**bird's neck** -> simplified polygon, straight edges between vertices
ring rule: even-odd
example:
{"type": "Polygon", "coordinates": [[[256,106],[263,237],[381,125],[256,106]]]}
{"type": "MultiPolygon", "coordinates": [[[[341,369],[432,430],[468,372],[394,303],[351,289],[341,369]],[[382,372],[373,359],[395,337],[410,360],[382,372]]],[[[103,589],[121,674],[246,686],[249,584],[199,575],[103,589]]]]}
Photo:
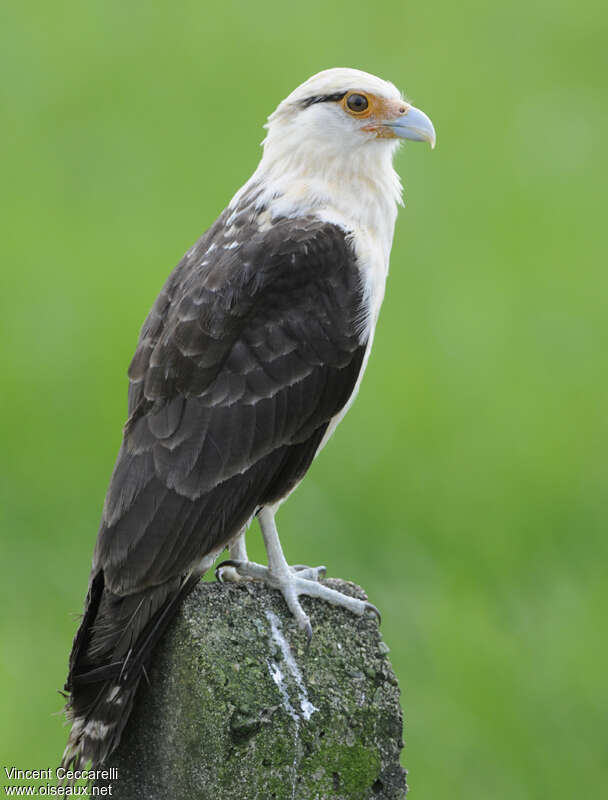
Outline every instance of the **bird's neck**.
{"type": "Polygon", "coordinates": [[[375,239],[384,254],[387,266],[397,211],[397,204],[401,202],[401,183],[392,166],[393,148],[385,146],[362,148],[355,153],[332,150],[325,152],[303,146],[296,148],[282,147],[280,142],[266,148],[262,160],[251,178],[234,197],[230,205],[233,209],[247,201],[248,197],[271,221],[279,217],[293,217],[311,215],[353,231],[360,231],[375,239]]]}

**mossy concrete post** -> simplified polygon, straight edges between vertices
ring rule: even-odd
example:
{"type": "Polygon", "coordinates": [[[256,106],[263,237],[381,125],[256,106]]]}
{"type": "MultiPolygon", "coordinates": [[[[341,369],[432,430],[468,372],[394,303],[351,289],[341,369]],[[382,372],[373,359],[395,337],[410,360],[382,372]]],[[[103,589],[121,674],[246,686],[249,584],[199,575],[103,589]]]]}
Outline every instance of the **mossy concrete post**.
{"type": "MultiPolygon", "coordinates": [[[[405,772],[398,761],[403,744],[399,689],[374,617],[359,617],[318,600],[302,598],[314,631],[310,646],[295,625],[280,594],[257,583],[238,584],[201,583],[185,602],[178,617],[158,647],[146,680],[142,681],[131,716],[120,745],[106,765],[117,769],[117,777],[111,779],[111,796],[120,800],[339,800],[397,800],[406,797],[405,772]]],[[[351,583],[328,579],[327,584],[343,592],[366,599],[363,590],[351,583]]]]}

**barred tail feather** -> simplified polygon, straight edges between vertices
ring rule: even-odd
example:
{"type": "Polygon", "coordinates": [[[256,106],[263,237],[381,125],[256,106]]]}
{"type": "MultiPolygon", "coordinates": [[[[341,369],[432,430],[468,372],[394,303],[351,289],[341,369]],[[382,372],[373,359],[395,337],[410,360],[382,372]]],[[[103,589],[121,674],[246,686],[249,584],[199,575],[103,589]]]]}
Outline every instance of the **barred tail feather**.
{"type": "Polygon", "coordinates": [[[83,619],[74,640],[68,677],[65,688],[69,695],[65,711],[72,726],[61,764],[65,769],[83,769],[90,765],[96,767],[103,763],[118,744],[131,712],[137,689],[155,646],[178,609],[181,601],[200,579],[200,575],[190,575],[126,596],[115,595],[104,586],[103,572],[92,577],[87,597],[83,619]]]}
{"type": "Polygon", "coordinates": [[[96,766],[103,763],[118,744],[125,726],[130,715],[139,681],[139,677],[133,684],[128,686],[118,683],[103,683],[94,711],[88,716],[75,716],[70,709],[66,713],[72,724],[70,733],[60,766],[70,770],[83,770],[90,764],[96,766]]]}

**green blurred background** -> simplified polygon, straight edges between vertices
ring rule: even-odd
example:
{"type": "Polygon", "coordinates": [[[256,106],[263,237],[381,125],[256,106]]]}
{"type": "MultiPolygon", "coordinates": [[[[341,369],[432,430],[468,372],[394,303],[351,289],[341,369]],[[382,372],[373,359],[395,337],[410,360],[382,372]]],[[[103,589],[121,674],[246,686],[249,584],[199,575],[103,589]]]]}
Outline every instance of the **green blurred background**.
{"type": "MultiPolygon", "coordinates": [[[[604,2],[384,2],[237,3],[41,0],[3,6],[0,16],[2,174],[1,390],[0,763],[27,769],[57,765],[67,732],[58,716],[68,654],[82,604],[98,522],[126,411],[126,371],[141,323],[172,266],[209,225],[257,165],[265,118],[285,95],[312,73],[331,66],[354,66],[392,80],[432,117],[438,133],[438,149],[409,144],[397,156],[407,199],[398,221],[386,298],[371,360],[359,399],[332,442],[278,518],[289,560],[329,565],[330,573],[360,582],[383,612],[383,629],[401,685],[412,798],[599,798],[608,788],[606,504],[608,300],[605,250],[608,8],[604,2]]],[[[249,535],[251,554],[263,559],[257,527],[249,535]]]]}

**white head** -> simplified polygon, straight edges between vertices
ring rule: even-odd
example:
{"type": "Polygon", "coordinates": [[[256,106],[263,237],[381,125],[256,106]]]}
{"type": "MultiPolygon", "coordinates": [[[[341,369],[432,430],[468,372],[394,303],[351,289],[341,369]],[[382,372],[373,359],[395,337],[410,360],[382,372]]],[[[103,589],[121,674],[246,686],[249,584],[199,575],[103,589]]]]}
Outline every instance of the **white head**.
{"type": "Polygon", "coordinates": [[[393,151],[400,138],[407,138],[435,143],[435,133],[430,119],[405,101],[394,85],[366,72],[344,68],[336,68],[323,71],[313,76],[294,90],[278,107],[268,120],[268,135],[265,141],[265,149],[271,148],[278,137],[289,137],[293,146],[309,146],[334,149],[338,154],[351,150],[386,147],[393,151]]]}
{"type": "Polygon", "coordinates": [[[435,144],[435,133],[430,119],[421,111],[407,103],[393,84],[363,71],[345,68],[336,68],[323,71],[311,77],[283,100],[268,119],[263,158],[249,184],[263,182],[267,188],[263,202],[271,195],[277,199],[275,212],[289,216],[315,209],[320,213],[336,212],[366,227],[386,227],[386,237],[391,239],[397,203],[401,200],[401,184],[392,167],[392,158],[400,140],[409,139],[435,144]]]}
{"type": "Polygon", "coordinates": [[[344,171],[341,179],[347,178],[355,163],[353,159],[375,160],[387,156],[391,158],[400,140],[406,138],[430,142],[434,148],[435,134],[431,121],[425,114],[404,101],[400,93],[393,84],[363,71],[344,68],[335,68],[318,73],[299,86],[283,101],[269,118],[267,125],[268,133],[264,143],[264,160],[270,162],[279,158],[284,165],[286,159],[296,167],[299,161],[308,172],[313,164],[326,169],[344,171]]]}

